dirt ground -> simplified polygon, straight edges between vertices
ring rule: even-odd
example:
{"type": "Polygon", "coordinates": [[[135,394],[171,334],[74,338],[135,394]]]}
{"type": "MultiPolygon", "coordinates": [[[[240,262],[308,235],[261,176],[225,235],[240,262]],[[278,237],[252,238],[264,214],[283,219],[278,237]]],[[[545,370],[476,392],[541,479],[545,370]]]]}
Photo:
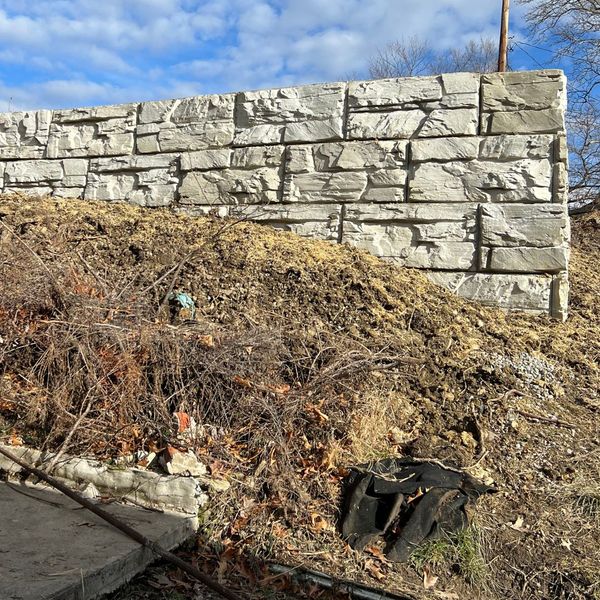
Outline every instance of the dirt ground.
{"type": "MultiPolygon", "coordinates": [[[[161,452],[166,446],[191,447],[215,476],[229,480],[231,488],[213,496],[195,546],[182,553],[222,580],[252,596],[281,593],[328,598],[318,589],[272,575],[267,565],[275,563],[311,569],[414,598],[600,598],[600,378],[599,259],[599,212],[573,220],[570,317],[564,324],[543,316],[509,314],[465,301],[432,284],[419,271],[397,268],[354,248],[313,241],[251,223],[189,217],[124,205],[3,197],[0,208],[0,439],[135,463],[147,452],[161,452]],[[340,483],[349,466],[372,459],[406,455],[438,459],[497,485],[498,493],[481,498],[470,510],[472,524],[465,534],[422,549],[405,565],[390,563],[375,545],[358,554],[343,543],[336,528],[340,503],[340,483]],[[183,411],[200,424],[191,440],[178,440],[172,414],[183,411]],[[194,299],[195,311],[181,307],[172,297],[181,292],[194,299]]],[[[182,575],[166,569],[118,598],[193,598],[193,589],[182,575]]]]}

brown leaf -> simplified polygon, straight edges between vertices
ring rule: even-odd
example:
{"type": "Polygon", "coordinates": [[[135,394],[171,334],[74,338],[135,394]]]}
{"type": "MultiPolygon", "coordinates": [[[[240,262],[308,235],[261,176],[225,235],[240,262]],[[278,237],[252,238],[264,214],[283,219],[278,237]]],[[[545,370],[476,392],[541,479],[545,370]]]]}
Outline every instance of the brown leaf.
{"type": "Polygon", "coordinates": [[[177,421],[178,433],[181,433],[185,431],[190,427],[191,421],[191,417],[187,413],[183,412],[174,412],[173,415],[177,421]]]}
{"type": "Polygon", "coordinates": [[[528,531],[528,527],[524,525],[524,521],[523,517],[519,515],[516,519],[514,523],[510,524],[508,526],[514,530],[521,532],[526,532],[528,531]]]}
{"type": "Polygon", "coordinates": [[[200,346],[207,349],[210,349],[215,347],[215,343],[214,339],[212,335],[199,335],[198,338],[197,337],[200,346]]]}
{"type": "Polygon", "coordinates": [[[250,380],[243,378],[237,375],[232,378],[234,383],[243,387],[247,388],[251,388],[253,384],[250,380]]]}
{"type": "Polygon", "coordinates": [[[310,518],[311,518],[312,528],[315,531],[334,531],[334,526],[321,515],[317,513],[311,513],[310,518]]]}
{"type": "Polygon", "coordinates": [[[13,432],[12,431],[8,440],[8,444],[12,446],[21,446],[25,445],[23,440],[20,436],[13,432]]]}
{"type": "Polygon", "coordinates": [[[283,395],[289,393],[290,389],[290,385],[284,384],[280,385],[268,385],[266,386],[266,390],[276,394],[283,395]]]}
{"type": "Polygon", "coordinates": [[[365,568],[371,576],[380,581],[386,578],[385,573],[381,569],[379,565],[372,560],[369,559],[365,561],[365,568]]]}
{"type": "Polygon", "coordinates": [[[378,559],[382,561],[387,562],[387,559],[381,548],[377,546],[370,546],[365,548],[365,551],[378,559]]]}
{"type": "Polygon", "coordinates": [[[429,566],[425,566],[423,569],[423,583],[424,589],[428,590],[433,588],[436,584],[439,578],[437,576],[433,575],[429,566]]]}

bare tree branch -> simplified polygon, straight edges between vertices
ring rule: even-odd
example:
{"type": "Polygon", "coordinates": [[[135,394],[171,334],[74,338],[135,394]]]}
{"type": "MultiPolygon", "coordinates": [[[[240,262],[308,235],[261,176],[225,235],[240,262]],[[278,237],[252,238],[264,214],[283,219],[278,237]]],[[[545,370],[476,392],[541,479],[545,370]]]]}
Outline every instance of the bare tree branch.
{"type": "Polygon", "coordinates": [[[593,206],[600,196],[600,11],[600,0],[521,0],[529,9],[526,18],[534,37],[553,51],[553,61],[563,61],[570,65],[568,124],[570,161],[570,207],[572,212],[588,205],[593,206]]]}
{"type": "Polygon", "coordinates": [[[369,70],[371,77],[378,78],[402,77],[435,74],[449,72],[493,72],[496,68],[497,49],[495,41],[490,38],[482,38],[478,41],[470,41],[462,48],[455,48],[448,51],[435,51],[429,43],[414,36],[407,39],[402,39],[388,44],[377,53],[370,61],[369,70]]]}

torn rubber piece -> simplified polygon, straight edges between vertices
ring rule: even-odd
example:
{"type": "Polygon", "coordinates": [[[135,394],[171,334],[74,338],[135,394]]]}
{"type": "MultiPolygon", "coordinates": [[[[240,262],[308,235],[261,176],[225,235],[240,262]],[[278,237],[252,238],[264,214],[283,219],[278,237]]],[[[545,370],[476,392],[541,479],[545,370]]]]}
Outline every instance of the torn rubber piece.
{"type": "Polygon", "coordinates": [[[464,472],[450,468],[433,461],[421,461],[410,458],[387,459],[354,467],[345,481],[344,506],[342,512],[341,528],[344,539],[356,550],[360,550],[382,536],[387,543],[385,553],[390,560],[401,562],[406,561],[418,546],[441,535],[459,531],[468,525],[468,518],[465,507],[481,495],[496,490],[464,472]]]}

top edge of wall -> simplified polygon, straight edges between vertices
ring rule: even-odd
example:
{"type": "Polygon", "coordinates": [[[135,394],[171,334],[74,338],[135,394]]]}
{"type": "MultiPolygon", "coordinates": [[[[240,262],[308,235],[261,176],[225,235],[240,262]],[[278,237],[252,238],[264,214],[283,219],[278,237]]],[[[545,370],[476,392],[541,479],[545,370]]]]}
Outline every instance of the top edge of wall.
{"type": "Polygon", "coordinates": [[[45,107],[33,109],[26,109],[10,111],[0,111],[0,116],[5,115],[24,113],[51,112],[63,112],[77,110],[88,110],[109,107],[132,107],[147,103],[168,102],[198,98],[205,98],[231,96],[235,97],[240,94],[247,94],[280,90],[289,90],[313,87],[334,86],[340,86],[352,83],[361,83],[377,81],[397,81],[432,80],[442,77],[466,75],[475,75],[479,77],[498,78],[523,78],[527,80],[527,76],[534,75],[560,78],[566,83],[566,75],[562,69],[538,69],[536,70],[527,70],[483,73],[466,71],[442,73],[432,75],[412,76],[408,77],[348,80],[326,81],[300,84],[289,86],[278,86],[240,90],[232,92],[201,94],[178,97],[161,98],[150,100],[81,106],[74,106],[67,108],[51,108],[45,107]]]}

